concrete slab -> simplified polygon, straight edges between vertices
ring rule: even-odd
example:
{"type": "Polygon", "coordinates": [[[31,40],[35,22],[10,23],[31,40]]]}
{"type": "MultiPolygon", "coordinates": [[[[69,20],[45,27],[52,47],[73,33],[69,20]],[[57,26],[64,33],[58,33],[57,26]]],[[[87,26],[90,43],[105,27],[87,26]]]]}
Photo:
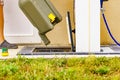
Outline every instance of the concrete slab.
{"type": "Polygon", "coordinates": [[[2,56],[1,55],[1,51],[2,51],[0,48],[0,59],[7,59],[12,58],[16,58],[19,56],[16,54],[20,54],[20,53],[25,54],[20,56],[24,57],[29,58],[40,58],[38,57],[47,58],[64,58],[79,57],[87,57],[91,55],[98,57],[104,57],[102,56],[111,57],[116,57],[114,56],[120,57],[120,47],[116,46],[111,45],[113,46],[105,46],[101,47],[101,52],[95,52],[91,53],[91,54],[87,52],[82,53],[78,52],[80,53],[70,52],[53,52],[55,53],[51,52],[39,52],[41,53],[37,52],[37,55],[32,53],[33,49],[34,47],[35,49],[35,46],[30,48],[28,51],[28,46],[27,47],[21,46],[20,45],[18,49],[11,49],[7,50],[9,51],[9,56],[4,57],[2,56]],[[24,55],[26,54],[24,53],[29,53],[29,55],[24,55]],[[27,50],[25,52],[22,50],[27,50]],[[25,49],[26,47],[27,49],[25,49]]]}
{"type": "Polygon", "coordinates": [[[66,46],[62,47],[49,47],[45,48],[47,47],[35,46],[28,46],[21,49],[18,53],[18,54],[25,55],[88,55],[92,54],[97,55],[113,55],[118,54],[116,55],[120,54],[120,47],[115,45],[111,45],[109,46],[103,46],[101,47],[101,51],[97,52],[71,52],[71,48],[69,47],[64,47],[66,46]]]}

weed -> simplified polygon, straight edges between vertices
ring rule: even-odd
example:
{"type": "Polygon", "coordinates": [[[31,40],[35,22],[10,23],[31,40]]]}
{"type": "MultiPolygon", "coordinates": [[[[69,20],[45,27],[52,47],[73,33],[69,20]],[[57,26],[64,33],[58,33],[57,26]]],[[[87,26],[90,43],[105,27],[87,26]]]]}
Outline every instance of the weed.
{"type": "Polygon", "coordinates": [[[18,66],[15,66],[17,65],[10,63],[12,64],[5,65],[0,68],[0,73],[1,71],[0,75],[3,76],[13,75],[14,74],[19,70],[18,66]]]}
{"type": "Polygon", "coordinates": [[[110,68],[107,66],[101,66],[97,68],[93,71],[97,74],[103,75],[106,74],[110,72],[110,68]]]}
{"type": "Polygon", "coordinates": [[[48,59],[42,58],[30,59],[23,57],[19,56],[19,57],[15,59],[1,60],[0,61],[0,80],[119,80],[120,78],[119,76],[120,72],[120,58],[117,57],[113,58],[100,57],[96,58],[95,56],[91,56],[84,58],[58,58],[48,59]]]}

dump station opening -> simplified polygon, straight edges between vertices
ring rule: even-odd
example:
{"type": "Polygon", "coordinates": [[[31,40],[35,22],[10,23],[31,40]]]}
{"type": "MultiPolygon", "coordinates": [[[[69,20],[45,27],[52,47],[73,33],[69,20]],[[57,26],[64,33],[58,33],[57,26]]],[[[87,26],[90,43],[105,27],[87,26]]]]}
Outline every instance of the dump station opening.
{"type": "Polygon", "coordinates": [[[71,48],[69,47],[37,47],[39,48],[34,48],[33,52],[71,52],[71,48]]]}

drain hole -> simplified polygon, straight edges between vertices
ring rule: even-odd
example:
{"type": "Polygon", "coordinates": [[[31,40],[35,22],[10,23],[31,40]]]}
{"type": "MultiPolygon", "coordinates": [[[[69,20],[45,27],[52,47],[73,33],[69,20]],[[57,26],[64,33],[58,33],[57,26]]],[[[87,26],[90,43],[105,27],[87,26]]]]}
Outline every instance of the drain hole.
{"type": "Polygon", "coordinates": [[[70,52],[72,50],[69,48],[36,48],[32,51],[35,52],[70,52]]]}

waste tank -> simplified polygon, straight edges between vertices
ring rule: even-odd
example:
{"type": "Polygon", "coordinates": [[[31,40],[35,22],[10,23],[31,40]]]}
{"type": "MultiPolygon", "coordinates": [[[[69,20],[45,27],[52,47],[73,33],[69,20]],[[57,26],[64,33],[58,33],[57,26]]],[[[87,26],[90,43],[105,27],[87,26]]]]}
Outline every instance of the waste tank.
{"type": "Polygon", "coordinates": [[[52,30],[56,24],[60,22],[62,19],[61,15],[60,14],[49,0],[19,0],[19,6],[23,12],[29,20],[33,25],[33,26],[37,28],[39,32],[39,34],[42,40],[45,44],[46,45],[48,45],[50,42],[51,41],[47,38],[46,33],[52,30]]]}

